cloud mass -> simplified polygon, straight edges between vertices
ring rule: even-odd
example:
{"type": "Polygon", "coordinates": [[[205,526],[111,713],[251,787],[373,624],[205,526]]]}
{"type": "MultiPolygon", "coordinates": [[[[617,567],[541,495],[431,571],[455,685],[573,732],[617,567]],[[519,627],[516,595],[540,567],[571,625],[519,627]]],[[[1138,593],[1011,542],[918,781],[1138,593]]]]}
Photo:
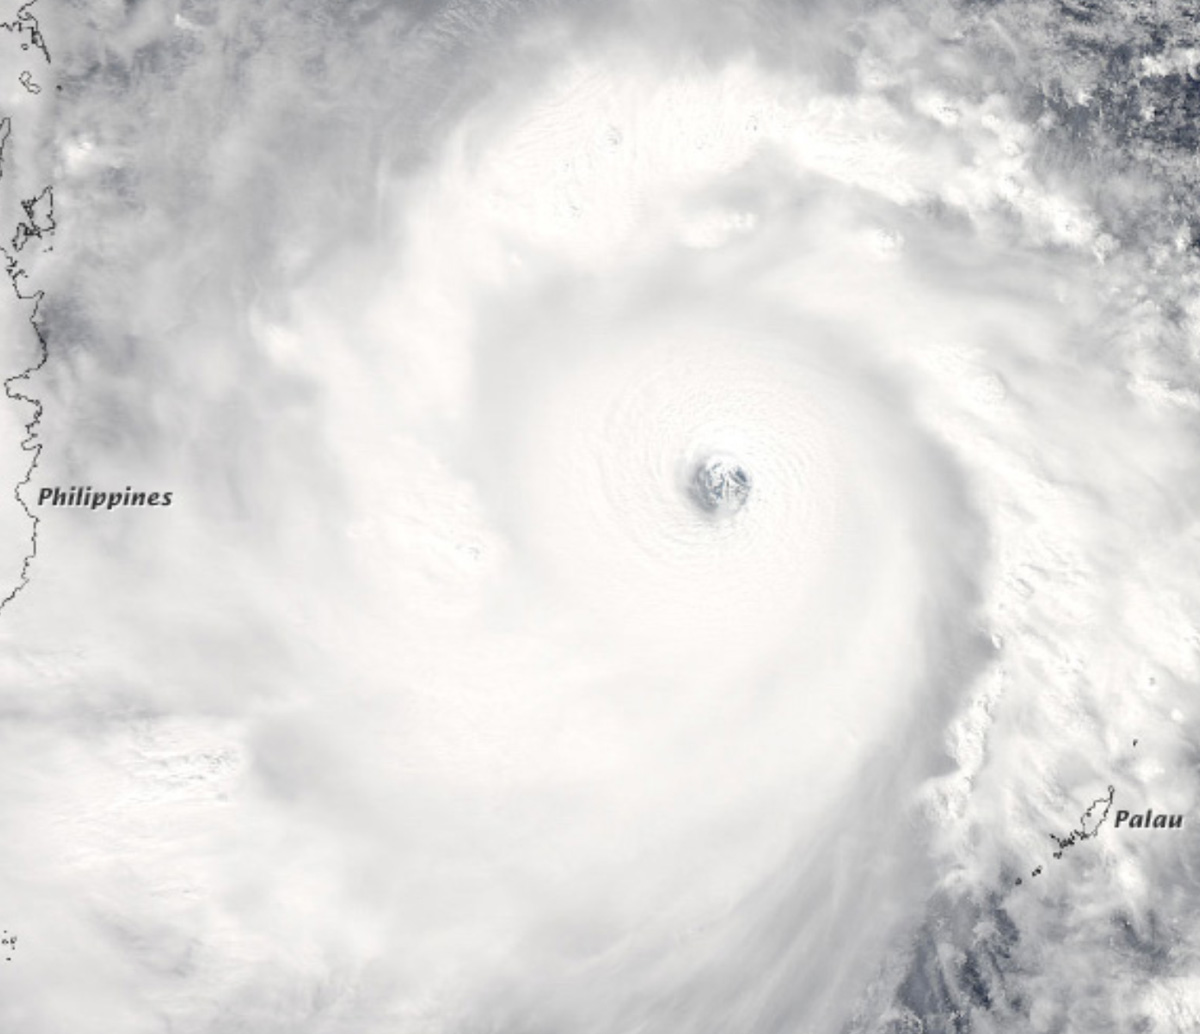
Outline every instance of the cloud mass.
{"type": "MultiPolygon", "coordinates": [[[[4,855],[0,921],[21,934],[0,1006],[13,1030],[547,1032],[1186,1030],[1200,1014],[1194,941],[1200,910],[1193,870],[1197,656],[1197,360],[1193,227],[1172,82],[1195,79],[1187,27],[1169,9],[1068,22],[1038,3],[838,5],[213,4],[162,3],[41,10],[53,97],[6,96],[17,130],[3,166],[6,204],[52,182],[58,219],[53,251],[33,265],[49,359],[33,376],[40,462],[20,498],[39,521],[29,584],[0,615],[4,855]],[[1111,786],[1114,810],[1186,816],[1174,830],[1105,825],[1053,855],[1111,786]],[[168,494],[171,506],[53,506],[56,487],[168,494]],[[1133,71],[1111,89],[1097,72],[1103,54],[1133,71]]],[[[21,479],[23,402],[9,398],[3,469],[21,479]]],[[[6,300],[13,372],[31,349],[17,298],[6,300]]],[[[28,518],[15,499],[3,516],[19,571],[28,518]]]]}

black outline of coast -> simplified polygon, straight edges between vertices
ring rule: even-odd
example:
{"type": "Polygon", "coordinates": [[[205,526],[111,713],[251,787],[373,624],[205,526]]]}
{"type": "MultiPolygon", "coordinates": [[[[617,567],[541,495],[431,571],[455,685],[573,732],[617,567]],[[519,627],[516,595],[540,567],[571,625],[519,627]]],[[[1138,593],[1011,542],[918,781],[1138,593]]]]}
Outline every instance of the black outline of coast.
{"type": "MultiPolygon", "coordinates": [[[[42,242],[47,252],[53,249],[49,242],[56,230],[53,187],[48,184],[38,193],[19,202],[25,218],[18,216],[11,240],[0,248],[5,273],[20,304],[32,302],[28,319],[37,343],[36,359],[31,365],[3,378],[4,393],[8,399],[32,407],[32,415],[23,425],[24,434],[20,442],[21,450],[32,455],[23,475],[13,488],[13,496],[30,521],[29,547],[22,561],[18,581],[0,601],[1,613],[29,583],[32,565],[37,556],[39,519],[24,500],[22,490],[31,483],[39,462],[42,446],[38,439],[38,428],[44,412],[43,403],[21,387],[46,365],[49,357],[47,342],[38,319],[44,292],[39,289],[24,290],[29,273],[21,263],[21,252],[32,239],[42,242]]],[[[51,58],[37,18],[31,11],[37,0],[29,0],[18,9],[15,20],[0,23],[0,28],[16,34],[23,51],[36,46],[49,65],[51,58]]],[[[12,139],[13,129],[11,117],[5,116],[0,119],[0,179],[4,174],[6,150],[12,139]]],[[[28,91],[33,74],[26,69],[20,77],[28,91]]]]}
{"type": "MultiPolygon", "coordinates": [[[[1052,833],[1048,834],[1055,842],[1059,849],[1053,853],[1054,860],[1061,860],[1066,850],[1085,840],[1096,837],[1107,819],[1114,803],[1115,787],[1109,784],[1107,794],[1094,800],[1082,814],[1077,828],[1073,829],[1064,837],[1052,833]],[[1095,810],[1103,804],[1103,809],[1098,818],[1095,817],[1095,810]]],[[[1044,866],[1038,865],[1030,874],[1030,878],[1034,878],[1042,873],[1044,866]]],[[[1023,879],[1017,878],[1014,885],[1022,885],[1023,879]]]]}

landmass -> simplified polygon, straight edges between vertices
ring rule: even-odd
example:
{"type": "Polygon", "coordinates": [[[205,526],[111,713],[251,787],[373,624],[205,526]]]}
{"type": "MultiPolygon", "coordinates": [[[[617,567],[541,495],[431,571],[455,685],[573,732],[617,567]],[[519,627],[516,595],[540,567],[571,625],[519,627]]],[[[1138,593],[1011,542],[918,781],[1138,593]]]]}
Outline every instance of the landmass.
{"type": "MultiPolygon", "coordinates": [[[[26,257],[31,249],[43,254],[52,250],[51,240],[56,229],[53,188],[48,185],[34,195],[20,200],[20,212],[6,244],[0,244],[0,264],[19,301],[27,306],[29,323],[37,345],[32,364],[2,379],[7,399],[30,406],[30,418],[24,422],[21,449],[29,455],[29,462],[13,490],[13,496],[29,520],[30,538],[16,583],[0,600],[1,612],[29,582],[30,571],[37,554],[39,520],[23,498],[22,491],[31,481],[38,466],[42,445],[38,442],[37,429],[43,414],[42,402],[27,391],[31,378],[46,364],[49,352],[38,314],[44,293],[30,285],[26,257]]],[[[10,4],[0,3],[0,28],[15,34],[23,51],[36,50],[50,64],[50,52],[33,8],[38,0],[28,0],[13,11],[10,4]]],[[[13,128],[11,117],[0,117],[0,180],[5,176],[8,149],[12,146],[13,128]]],[[[19,73],[19,82],[31,94],[41,93],[41,87],[33,81],[33,73],[27,69],[19,73]]]]}
{"type": "MultiPolygon", "coordinates": [[[[1080,817],[1079,825],[1063,836],[1053,833],[1048,834],[1056,842],[1058,850],[1053,853],[1054,860],[1061,860],[1065,852],[1082,841],[1095,837],[1107,819],[1112,808],[1116,788],[1110,784],[1105,795],[1093,801],[1080,817]]],[[[1044,866],[1038,865],[1030,873],[1031,879],[1039,876],[1044,870],[1044,866]]],[[[1023,879],[1017,878],[1014,885],[1022,885],[1023,879]]]]}

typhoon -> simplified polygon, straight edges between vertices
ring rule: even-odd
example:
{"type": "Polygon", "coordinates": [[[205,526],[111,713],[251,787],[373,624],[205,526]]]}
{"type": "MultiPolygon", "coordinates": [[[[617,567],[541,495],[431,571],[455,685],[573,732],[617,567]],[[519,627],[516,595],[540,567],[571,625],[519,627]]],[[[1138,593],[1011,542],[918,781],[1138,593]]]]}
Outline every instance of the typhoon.
{"type": "Polygon", "coordinates": [[[5,412],[10,599],[0,612],[5,848],[0,923],[20,934],[0,1009],[14,1031],[411,1034],[861,1034],[1184,1031],[1200,1025],[1200,892],[1194,867],[1200,637],[1200,334],[1188,132],[1200,62],[1194,27],[1169,4],[1111,12],[1067,4],[502,3],[151,3],[61,6],[41,18],[58,86],[13,124],[3,182],[53,184],[56,244],[28,273],[42,293],[9,299],[14,339],[38,330],[47,358],[34,367],[14,344],[5,412]],[[44,505],[63,485],[145,485],[151,505],[44,505]]]}

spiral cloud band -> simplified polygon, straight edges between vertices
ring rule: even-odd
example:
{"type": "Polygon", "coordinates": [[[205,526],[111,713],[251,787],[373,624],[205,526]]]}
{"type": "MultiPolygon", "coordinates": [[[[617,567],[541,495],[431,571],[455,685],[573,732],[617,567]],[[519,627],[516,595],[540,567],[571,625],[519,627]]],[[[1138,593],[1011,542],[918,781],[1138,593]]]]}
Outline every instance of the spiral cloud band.
{"type": "MultiPolygon", "coordinates": [[[[35,269],[47,362],[30,374],[38,461],[10,509],[4,570],[28,581],[2,610],[6,885],[0,921],[20,931],[22,973],[0,1002],[12,1030],[470,1032],[1173,1031],[1200,1023],[1193,827],[1200,598],[1195,257],[1183,151],[1165,136],[1173,81],[1196,78],[1183,21],[1161,5],[1157,31],[1098,14],[1080,45],[1048,4],[552,4],[151,4],[129,11],[69,4],[42,19],[63,90],[29,113],[3,182],[53,181],[59,236],[35,269]],[[61,486],[114,485],[163,494],[170,507],[36,506],[61,486]],[[1100,71],[1126,61],[1121,97],[1100,71]]],[[[9,389],[4,472],[22,483],[29,403],[9,389]]],[[[28,332],[29,295],[9,301],[14,341],[28,332]]]]}

